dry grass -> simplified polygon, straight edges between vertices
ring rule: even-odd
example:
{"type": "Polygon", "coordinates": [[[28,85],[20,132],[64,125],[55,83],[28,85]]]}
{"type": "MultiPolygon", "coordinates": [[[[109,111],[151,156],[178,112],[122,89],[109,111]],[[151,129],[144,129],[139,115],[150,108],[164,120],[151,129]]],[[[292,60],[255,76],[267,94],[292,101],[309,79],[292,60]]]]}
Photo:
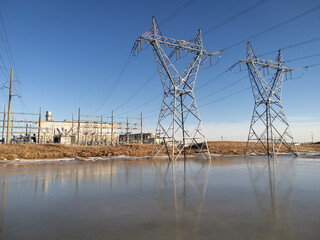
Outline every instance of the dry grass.
{"type": "MultiPolygon", "coordinates": [[[[23,159],[51,159],[62,158],[85,157],[117,156],[121,155],[132,156],[143,156],[150,155],[152,150],[152,145],[144,144],[146,145],[138,145],[108,146],[73,146],[58,144],[18,144],[14,145],[0,145],[0,160],[8,159],[6,160],[23,159]]],[[[211,153],[222,154],[245,154],[246,142],[237,142],[217,141],[208,143],[209,147],[211,153]]],[[[299,151],[320,151],[320,144],[301,144],[298,148],[299,151]]],[[[254,152],[263,152],[261,147],[254,152]]],[[[193,150],[193,152],[200,152],[197,150],[193,150]]],[[[285,152],[286,149],[282,148],[285,152]]]]}
{"type": "MultiPolygon", "coordinates": [[[[241,142],[221,141],[211,141],[213,142],[208,142],[208,145],[211,153],[222,154],[245,154],[246,152],[246,147],[247,143],[245,142],[241,142]]],[[[298,146],[297,147],[298,151],[301,152],[320,151],[320,144],[305,143],[298,146]]],[[[264,153],[264,150],[261,144],[257,144],[254,149],[254,153],[264,153]]],[[[280,150],[280,152],[284,153],[288,153],[289,151],[288,149],[283,146],[282,146],[280,150]]],[[[254,145],[250,142],[249,146],[250,148],[254,145]]]]}

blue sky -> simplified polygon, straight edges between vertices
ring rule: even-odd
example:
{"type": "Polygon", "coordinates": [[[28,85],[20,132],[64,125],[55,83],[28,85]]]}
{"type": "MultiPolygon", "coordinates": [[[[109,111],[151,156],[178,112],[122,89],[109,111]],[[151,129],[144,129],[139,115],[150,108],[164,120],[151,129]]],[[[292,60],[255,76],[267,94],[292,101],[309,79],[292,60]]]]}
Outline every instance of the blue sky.
{"type": "MultiPolygon", "coordinates": [[[[137,57],[133,57],[123,75],[119,76],[136,38],[150,29],[153,14],[160,22],[185,3],[187,0],[171,1],[109,1],[58,0],[54,1],[42,0],[1,0],[0,7],[14,60],[21,84],[15,83],[16,92],[22,95],[23,103],[16,97],[13,102],[12,111],[37,112],[41,106],[43,111],[51,110],[55,120],[70,119],[72,113],[76,114],[79,106],[84,114],[110,115],[113,108],[116,115],[126,116],[127,111],[129,116],[137,116],[142,111],[146,117],[145,125],[151,127],[156,124],[161,101],[161,86],[159,76],[152,77],[157,69],[151,48],[144,49],[137,57]],[[139,89],[141,91],[126,104],[122,104],[139,89]],[[115,86],[109,97],[111,86],[115,86]],[[145,106],[136,109],[140,104],[145,106]]],[[[195,93],[198,102],[200,114],[209,140],[220,140],[221,136],[228,140],[246,140],[253,107],[253,97],[250,89],[228,97],[250,86],[248,78],[231,85],[248,74],[244,71],[236,74],[228,72],[195,93]],[[209,95],[207,99],[199,100],[209,95]]],[[[203,36],[204,47],[210,52],[223,49],[291,18],[316,7],[320,4],[317,0],[294,1],[286,0],[279,1],[269,0],[252,10],[203,36]]],[[[320,84],[320,65],[309,69],[303,74],[303,70],[297,70],[293,75],[300,78],[284,82],[282,101],[294,136],[298,141],[310,141],[312,131],[315,139],[320,142],[320,100],[319,96],[320,84]]],[[[200,27],[203,32],[228,19],[258,2],[257,0],[240,1],[234,0],[227,1],[197,0],[170,20],[160,26],[163,35],[174,38],[187,40],[193,38],[200,27]]],[[[320,9],[256,38],[250,40],[256,55],[286,47],[301,42],[320,37],[320,9]]],[[[237,61],[246,57],[246,42],[224,52],[219,62],[209,69],[200,68],[196,86],[208,81],[221,73],[237,61]]],[[[282,51],[284,59],[288,60],[320,53],[320,40],[282,51]]],[[[291,68],[320,63],[320,55],[286,63],[291,68]]],[[[3,88],[0,95],[1,106],[7,103],[8,90],[3,88]]],[[[11,68],[1,44],[0,53],[6,61],[6,67],[11,68]]],[[[274,60],[276,52],[262,57],[274,60]]],[[[0,80],[2,86],[8,79],[1,75],[0,80]]]]}

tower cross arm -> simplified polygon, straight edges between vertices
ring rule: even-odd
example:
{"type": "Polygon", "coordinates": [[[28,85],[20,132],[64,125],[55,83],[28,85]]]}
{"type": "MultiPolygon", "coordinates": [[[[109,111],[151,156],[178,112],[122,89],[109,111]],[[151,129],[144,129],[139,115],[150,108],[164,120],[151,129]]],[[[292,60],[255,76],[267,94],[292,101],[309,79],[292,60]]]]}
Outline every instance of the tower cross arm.
{"type": "Polygon", "coordinates": [[[293,70],[293,69],[288,67],[284,65],[284,62],[280,62],[269,60],[262,59],[255,57],[253,58],[247,58],[239,61],[240,63],[251,64],[257,66],[266,67],[274,69],[279,69],[285,72],[289,72],[293,70]]]}
{"type": "Polygon", "coordinates": [[[204,49],[201,43],[195,43],[192,41],[179,40],[152,33],[153,32],[149,31],[138,37],[132,50],[135,52],[138,51],[142,50],[141,45],[142,43],[146,43],[151,44],[157,43],[162,46],[172,48],[176,50],[180,50],[189,52],[208,56],[212,56],[218,54],[223,51],[217,51],[213,53],[211,53],[204,49]]]}

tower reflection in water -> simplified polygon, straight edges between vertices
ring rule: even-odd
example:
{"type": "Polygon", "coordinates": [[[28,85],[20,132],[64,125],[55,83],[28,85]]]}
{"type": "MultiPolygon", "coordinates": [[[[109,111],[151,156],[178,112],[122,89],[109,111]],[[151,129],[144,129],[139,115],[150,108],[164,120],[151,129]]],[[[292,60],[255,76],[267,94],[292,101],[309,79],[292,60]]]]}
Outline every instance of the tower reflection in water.
{"type": "Polygon", "coordinates": [[[160,164],[156,162],[153,163],[155,182],[159,203],[161,207],[161,212],[167,229],[172,229],[171,220],[174,214],[175,223],[174,227],[177,234],[182,237],[186,233],[185,229],[188,228],[187,234],[192,234],[196,237],[199,230],[199,224],[204,203],[211,163],[210,159],[209,161],[189,162],[191,161],[171,161],[165,164],[160,164]]]}
{"type": "Polygon", "coordinates": [[[257,162],[253,160],[249,160],[247,163],[249,175],[251,180],[253,189],[256,197],[260,215],[260,220],[265,223],[266,233],[268,233],[274,237],[289,239],[293,238],[293,231],[291,220],[291,204],[296,175],[295,168],[295,161],[287,161],[286,164],[279,164],[279,160],[274,158],[269,158],[264,162],[257,162]]]}
{"type": "Polygon", "coordinates": [[[212,161],[179,161],[171,162],[163,159],[153,160],[114,160],[87,162],[56,162],[36,164],[0,165],[1,204],[0,225],[0,236],[6,239],[29,239],[43,239],[50,235],[52,239],[67,238],[88,239],[89,236],[96,240],[106,236],[117,238],[128,238],[134,236],[140,239],[206,239],[210,238],[225,239],[246,239],[250,238],[269,239],[290,239],[308,236],[316,238],[320,236],[318,215],[320,195],[314,187],[320,184],[318,176],[319,164],[281,158],[277,160],[255,157],[242,158],[238,157],[225,157],[212,161]]]}

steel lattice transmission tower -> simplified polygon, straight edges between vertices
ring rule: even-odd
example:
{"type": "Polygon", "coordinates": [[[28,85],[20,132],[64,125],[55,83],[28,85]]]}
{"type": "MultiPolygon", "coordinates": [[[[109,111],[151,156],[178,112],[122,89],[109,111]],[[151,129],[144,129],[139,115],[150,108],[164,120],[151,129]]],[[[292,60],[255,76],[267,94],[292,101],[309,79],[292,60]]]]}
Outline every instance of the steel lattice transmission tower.
{"type": "Polygon", "coordinates": [[[202,56],[206,56],[206,60],[216,53],[210,53],[203,49],[201,31],[199,30],[195,38],[190,41],[178,40],[166,37],[161,34],[159,27],[154,17],[152,19],[152,28],[137,39],[133,49],[133,53],[139,52],[142,48],[143,43],[151,45],[153,50],[163,89],[163,99],[156,130],[154,144],[152,154],[154,158],[161,150],[165,148],[170,160],[176,160],[179,155],[183,153],[185,158],[190,152],[191,148],[197,148],[210,160],[210,154],[206,139],[203,133],[201,121],[194,94],[194,87],[202,56]],[[176,55],[176,58],[179,59],[182,52],[186,52],[192,54],[192,58],[180,73],[177,68],[171,60],[172,56],[176,55]],[[167,54],[165,50],[171,49],[171,53],[167,54]]]}
{"type": "Polygon", "coordinates": [[[292,153],[297,156],[298,152],[294,142],[284,110],[281,101],[283,82],[284,76],[288,77],[288,73],[291,78],[293,69],[285,66],[282,56],[281,50],[279,50],[275,61],[261,59],[256,56],[249,42],[247,44],[247,58],[239,62],[241,63],[246,63],[248,71],[255,103],[248,137],[246,154],[248,154],[252,152],[256,146],[260,143],[268,156],[276,157],[282,145],[283,145],[292,153]],[[249,146],[249,142],[254,142],[253,146],[249,146]]]}

